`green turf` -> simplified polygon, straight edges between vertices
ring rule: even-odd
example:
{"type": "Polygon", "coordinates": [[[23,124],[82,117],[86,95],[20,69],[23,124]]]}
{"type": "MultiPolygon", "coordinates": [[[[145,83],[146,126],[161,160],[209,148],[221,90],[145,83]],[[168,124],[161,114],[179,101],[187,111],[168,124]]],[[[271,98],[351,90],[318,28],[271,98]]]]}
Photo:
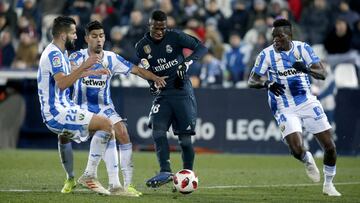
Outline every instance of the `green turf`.
{"type": "MultiPolygon", "coordinates": [[[[154,153],[134,153],[135,170],[134,183],[144,194],[141,198],[136,198],[113,196],[101,196],[79,189],[72,194],[61,194],[60,192],[65,176],[59,160],[57,151],[19,150],[1,150],[0,155],[0,202],[82,202],[145,202],[149,203],[166,202],[352,202],[360,202],[360,158],[352,157],[338,157],[337,174],[335,182],[340,184],[335,187],[344,195],[340,197],[328,197],[323,195],[321,183],[313,185],[306,176],[303,165],[289,156],[232,155],[226,154],[203,154],[197,155],[195,168],[199,179],[200,188],[192,194],[186,195],[171,192],[170,184],[157,190],[149,189],[144,186],[144,181],[153,175],[157,169],[157,161],[154,153]],[[208,188],[213,186],[237,186],[228,188],[208,188]],[[32,190],[27,192],[15,192],[9,190],[32,190]]],[[[86,166],[87,152],[83,151],[75,151],[75,171],[78,178],[86,166]]],[[[172,160],[173,170],[179,170],[181,161],[179,153],[172,153],[172,160]]],[[[103,162],[99,169],[99,177],[102,183],[107,183],[107,177],[103,162]]],[[[322,170],[321,160],[317,159],[317,163],[322,170]]]]}

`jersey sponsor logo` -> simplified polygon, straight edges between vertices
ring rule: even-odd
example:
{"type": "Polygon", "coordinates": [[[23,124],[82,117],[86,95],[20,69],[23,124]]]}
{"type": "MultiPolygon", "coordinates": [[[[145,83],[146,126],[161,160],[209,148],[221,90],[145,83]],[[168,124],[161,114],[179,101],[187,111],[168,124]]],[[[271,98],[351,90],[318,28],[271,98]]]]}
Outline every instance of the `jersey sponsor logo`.
{"type": "Polygon", "coordinates": [[[98,88],[103,87],[106,85],[106,80],[96,79],[89,79],[83,78],[82,83],[83,84],[87,86],[88,87],[94,87],[98,88]]]}
{"type": "Polygon", "coordinates": [[[61,60],[59,56],[55,56],[54,58],[53,56],[52,62],[52,66],[55,67],[61,67],[61,60]]]}
{"type": "Polygon", "coordinates": [[[166,45],[166,52],[168,53],[172,53],[173,49],[170,45],[166,45]]]}
{"type": "Polygon", "coordinates": [[[154,68],[155,72],[157,72],[169,69],[170,68],[177,65],[178,64],[180,63],[176,60],[178,59],[174,59],[174,60],[167,62],[163,64],[158,65],[160,66],[155,66],[154,68]]]}
{"type": "Polygon", "coordinates": [[[301,74],[302,72],[292,68],[293,69],[288,69],[284,71],[278,71],[278,75],[281,76],[286,76],[284,77],[294,75],[301,74]]]}
{"type": "Polygon", "coordinates": [[[143,49],[146,54],[150,54],[151,53],[151,49],[150,45],[145,45],[143,48],[143,49]]]}

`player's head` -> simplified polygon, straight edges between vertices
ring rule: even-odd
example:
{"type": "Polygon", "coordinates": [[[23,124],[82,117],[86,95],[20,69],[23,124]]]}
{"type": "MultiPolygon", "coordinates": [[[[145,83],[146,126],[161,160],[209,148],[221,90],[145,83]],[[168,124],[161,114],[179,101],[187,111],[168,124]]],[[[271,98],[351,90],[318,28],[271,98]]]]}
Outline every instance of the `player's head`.
{"type": "Polygon", "coordinates": [[[158,41],[162,40],[165,35],[167,24],[167,16],[163,11],[159,10],[154,10],[156,11],[153,11],[150,20],[149,18],[150,34],[151,38],[157,41],[158,41]]]}
{"type": "Polygon", "coordinates": [[[54,39],[58,39],[62,41],[64,43],[65,47],[66,50],[70,50],[75,49],[75,40],[77,39],[76,30],[76,23],[74,19],[70,17],[64,16],[60,16],[56,18],[55,18],[53,22],[52,33],[54,39]]]}
{"type": "Polygon", "coordinates": [[[273,22],[273,28],[272,33],[274,46],[275,48],[276,49],[280,51],[284,51],[288,49],[291,42],[292,36],[292,31],[291,24],[288,20],[284,19],[278,19],[273,22]]]}
{"type": "Polygon", "coordinates": [[[104,44],[105,40],[105,35],[103,27],[101,23],[97,21],[92,21],[86,25],[85,30],[86,35],[85,36],[85,41],[86,41],[88,45],[88,49],[91,51],[100,54],[103,49],[104,44]]]}

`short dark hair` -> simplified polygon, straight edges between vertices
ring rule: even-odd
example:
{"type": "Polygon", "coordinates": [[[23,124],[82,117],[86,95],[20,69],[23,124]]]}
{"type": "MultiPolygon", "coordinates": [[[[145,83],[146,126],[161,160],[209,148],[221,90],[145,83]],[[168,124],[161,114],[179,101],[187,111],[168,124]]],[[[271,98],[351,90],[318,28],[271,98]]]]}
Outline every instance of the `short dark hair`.
{"type": "Polygon", "coordinates": [[[71,28],[69,27],[73,24],[76,25],[76,23],[74,19],[70,17],[66,16],[60,16],[56,18],[55,18],[53,22],[52,33],[53,37],[55,37],[59,36],[60,33],[65,31],[66,32],[71,28]]]}
{"type": "Polygon", "coordinates": [[[160,10],[156,10],[152,12],[151,19],[157,21],[166,21],[167,19],[167,15],[165,14],[166,13],[160,10]]]}
{"type": "Polygon", "coordinates": [[[102,24],[98,21],[95,20],[95,21],[90,22],[86,25],[85,30],[86,35],[90,35],[88,34],[93,30],[104,29],[102,24]]]}
{"type": "Polygon", "coordinates": [[[278,19],[273,22],[273,26],[274,28],[278,27],[282,27],[287,26],[291,28],[291,23],[287,20],[283,18],[279,18],[281,19],[278,19]]]}

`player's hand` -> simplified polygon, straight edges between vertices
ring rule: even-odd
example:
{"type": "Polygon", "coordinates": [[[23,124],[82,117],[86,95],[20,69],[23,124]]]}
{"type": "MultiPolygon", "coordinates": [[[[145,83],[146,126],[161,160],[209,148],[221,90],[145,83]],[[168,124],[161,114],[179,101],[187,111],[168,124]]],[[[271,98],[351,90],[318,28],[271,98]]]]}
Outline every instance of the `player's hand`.
{"type": "Polygon", "coordinates": [[[276,95],[274,96],[279,96],[284,94],[285,86],[282,84],[280,84],[274,81],[267,81],[266,80],[265,85],[269,91],[270,91],[274,94],[276,95]]]}
{"type": "Polygon", "coordinates": [[[299,61],[297,61],[293,63],[292,67],[295,69],[304,73],[309,73],[310,71],[310,69],[306,67],[306,66],[303,62],[299,61]]]}
{"type": "Polygon", "coordinates": [[[183,80],[185,79],[186,72],[187,72],[189,67],[193,62],[191,59],[190,61],[186,62],[188,61],[185,61],[178,66],[177,73],[178,77],[183,80]]]}
{"type": "Polygon", "coordinates": [[[93,65],[97,63],[101,63],[101,59],[99,55],[93,55],[91,56],[87,59],[84,61],[82,65],[84,69],[88,69],[93,66],[93,65]]]}
{"type": "Polygon", "coordinates": [[[160,89],[161,88],[165,87],[166,86],[166,82],[165,79],[169,77],[168,76],[164,76],[162,77],[156,77],[156,79],[154,81],[155,84],[154,85],[155,87],[160,89]]]}
{"type": "Polygon", "coordinates": [[[158,88],[155,86],[155,82],[151,82],[150,85],[150,93],[154,96],[156,96],[160,94],[161,92],[160,88],[158,88]]]}

